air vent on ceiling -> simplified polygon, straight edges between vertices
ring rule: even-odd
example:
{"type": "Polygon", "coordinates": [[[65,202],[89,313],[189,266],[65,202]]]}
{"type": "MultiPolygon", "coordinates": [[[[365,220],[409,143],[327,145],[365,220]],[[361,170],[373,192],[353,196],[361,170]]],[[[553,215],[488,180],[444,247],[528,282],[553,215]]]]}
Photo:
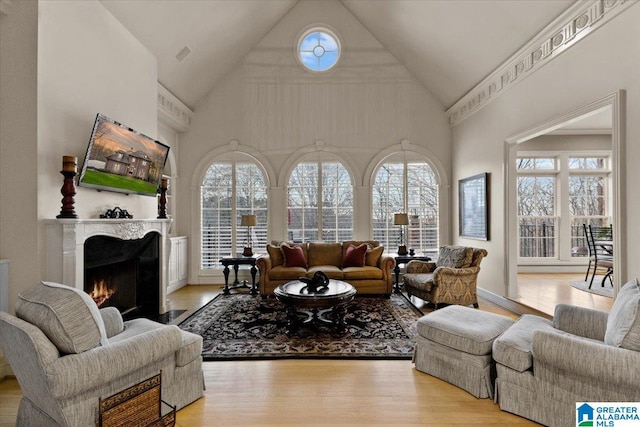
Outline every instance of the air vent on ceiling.
{"type": "Polygon", "coordinates": [[[176,55],[176,60],[177,58],[178,62],[182,62],[192,51],[188,46],[186,46],[176,55]]]}

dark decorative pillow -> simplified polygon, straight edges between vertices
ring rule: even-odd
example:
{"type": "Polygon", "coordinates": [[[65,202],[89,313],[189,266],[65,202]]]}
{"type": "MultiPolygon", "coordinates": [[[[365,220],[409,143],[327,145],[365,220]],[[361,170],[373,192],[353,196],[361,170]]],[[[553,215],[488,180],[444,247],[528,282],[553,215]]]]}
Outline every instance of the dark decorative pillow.
{"type": "Polygon", "coordinates": [[[363,267],[365,264],[365,258],[367,250],[367,244],[362,244],[356,247],[352,245],[347,248],[342,264],[342,268],[351,267],[363,267]]]}
{"type": "Polygon", "coordinates": [[[298,246],[291,247],[291,246],[282,244],[281,248],[284,259],[284,267],[300,267],[307,268],[307,263],[302,248],[298,246]]]}

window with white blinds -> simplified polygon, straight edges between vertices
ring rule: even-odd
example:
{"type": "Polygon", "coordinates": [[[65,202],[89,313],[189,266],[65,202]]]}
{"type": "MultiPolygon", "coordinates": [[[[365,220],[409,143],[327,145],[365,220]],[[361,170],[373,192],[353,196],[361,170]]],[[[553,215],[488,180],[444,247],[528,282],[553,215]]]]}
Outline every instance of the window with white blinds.
{"type": "Polygon", "coordinates": [[[353,233],[353,186],[351,178],[347,170],[341,163],[333,161],[317,161],[313,162],[301,162],[294,169],[291,174],[288,185],[288,240],[295,242],[321,241],[336,242],[352,239],[353,233]]]}
{"type": "Polygon", "coordinates": [[[233,161],[214,163],[208,169],[201,185],[201,269],[208,269],[220,267],[219,262],[220,258],[241,253],[247,240],[247,227],[240,227],[241,215],[256,214],[257,225],[251,228],[250,238],[253,246],[265,247],[267,236],[267,190],[265,178],[262,170],[258,165],[249,161],[233,161]]]}

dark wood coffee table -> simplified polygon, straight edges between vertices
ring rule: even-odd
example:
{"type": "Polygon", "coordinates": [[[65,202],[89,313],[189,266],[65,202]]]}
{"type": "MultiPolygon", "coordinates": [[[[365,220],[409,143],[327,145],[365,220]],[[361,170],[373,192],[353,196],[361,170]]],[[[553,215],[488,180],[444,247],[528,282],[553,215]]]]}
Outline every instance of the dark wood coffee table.
{"type": "Polygon", "coordinates": [[[356,289],[348,283],[342,281],[331,279],[327,289],[322,292],[308,292],[305,283],[297,280],[286,283],[277,287],[274,291],[275,298],[285,304],[287,312],[288,324],[287,333],[291,333],[300,326],[312,323],[319,324],[327,324],[335,327],[341,333],[345,326],[344,319],[348,303],[352,301],[356,294],[356,289]],[[300,313],[307,313],[306,319],[301,320],[300,313]]]}

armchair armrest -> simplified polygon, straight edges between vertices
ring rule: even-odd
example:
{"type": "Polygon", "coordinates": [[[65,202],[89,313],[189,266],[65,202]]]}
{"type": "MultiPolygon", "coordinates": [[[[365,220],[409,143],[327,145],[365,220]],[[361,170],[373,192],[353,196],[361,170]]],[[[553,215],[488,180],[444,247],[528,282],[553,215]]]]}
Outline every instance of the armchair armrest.
{"type": "Polygon", "coordinates": [[[182,337],[179,327],[171,325],[148,331],[115,343],[97,347],[79,354],[71,354],[60,357],[52,363],[45,367],[48,386],[55,398],[68,398],[122,377],[162,359],[175,354],[180,348],[182,344],[182,337]]]}
{"type": "Polygon", "coordinates": [[[430,262],[417,260],[413,260],[406,264],[405,271],[406,274],[420,274],[429,273],[433,272],[436,268],[436,262],[430,262]]]}
{"type": "Polygon", "coordinates": [[[263,272],[267,272],[272,268],[271,263],[271,259],[269,255],[261,255],[256,261],[256,266],[262,274],[263,272]]]}
{"type": "Polygon", "coordinates": [[[555,309],[553,323],[555,328],[578,336],[603,341],[605,335],[608,316],[607,312],[564,304],[558,304],[555,309]]]}
{"type": "Polygon", "coordinates": [[[640,400],[640,373],[637,368],[640,364],[640,352],[611,346],[584,338],[547,331],[534,331],[533,337],[532,352],[534,360],[534,373],[538,363],[545,364],[555,368],[551,374],[555,376],[560,371],[565,375],[588,378],[595,382],[612,383],[638,391],[636,396],[628,396],[633,400],[640,400]],[[595,364],[594,361],[601,361],[595,364]]]}

